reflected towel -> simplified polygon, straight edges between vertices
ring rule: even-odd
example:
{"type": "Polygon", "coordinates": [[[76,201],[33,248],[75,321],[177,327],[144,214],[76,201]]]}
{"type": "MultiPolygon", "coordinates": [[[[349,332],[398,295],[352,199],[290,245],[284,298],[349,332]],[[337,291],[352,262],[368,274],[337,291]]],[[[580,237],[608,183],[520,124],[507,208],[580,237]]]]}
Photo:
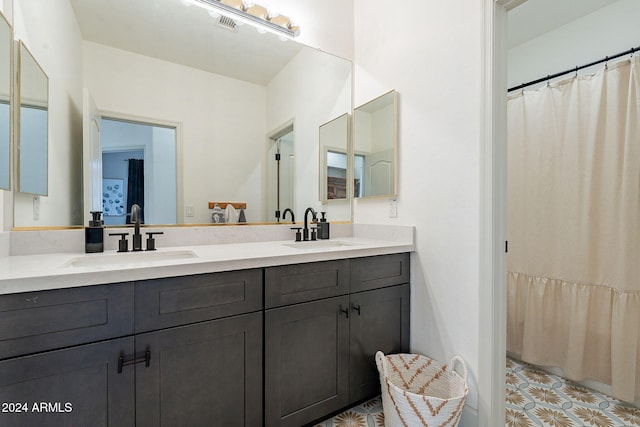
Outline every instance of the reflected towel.
{"type": "Polygon", "coordinates": [[[226,207],[225,212],[225,222],[228,223],[237,223],[239,220],[240,213],[229,203],[226,207]]]}

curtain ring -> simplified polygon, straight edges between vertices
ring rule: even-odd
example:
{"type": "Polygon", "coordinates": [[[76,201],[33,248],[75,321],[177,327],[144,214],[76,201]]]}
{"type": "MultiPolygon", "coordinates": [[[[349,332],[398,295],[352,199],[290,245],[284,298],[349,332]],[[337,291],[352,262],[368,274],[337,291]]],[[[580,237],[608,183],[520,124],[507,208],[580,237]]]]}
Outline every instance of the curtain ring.
{"type": "Polygon", "coordinates": [[[579,77],[578,76],[578,66],[576,66],[575,69],[575,78],[579,77]]]}
{"type": "Polygon", "coordinates": [[[608,56],[606,56],[605,59],[605,70],[608,70],[608,56]]]}
{"type": "Polygon", "coordinates": [[[550,87],[550,75],[547,75],[547,85],[545,86],[550,87]]]}

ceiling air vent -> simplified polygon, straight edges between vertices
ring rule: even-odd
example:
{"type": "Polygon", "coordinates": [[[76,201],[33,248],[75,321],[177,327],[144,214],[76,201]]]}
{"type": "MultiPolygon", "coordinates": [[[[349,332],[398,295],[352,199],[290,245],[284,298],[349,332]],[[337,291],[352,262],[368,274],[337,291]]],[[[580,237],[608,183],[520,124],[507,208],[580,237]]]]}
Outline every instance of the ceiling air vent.
{"type": "Polygon", "coordinates": [[[234,32],[238,30],[238,26],[236,22],[232,19],[228,17],[224,16],[220,16],[219,21],[219,25],[224,28],[228,30],[234,31],[234,32]]]}

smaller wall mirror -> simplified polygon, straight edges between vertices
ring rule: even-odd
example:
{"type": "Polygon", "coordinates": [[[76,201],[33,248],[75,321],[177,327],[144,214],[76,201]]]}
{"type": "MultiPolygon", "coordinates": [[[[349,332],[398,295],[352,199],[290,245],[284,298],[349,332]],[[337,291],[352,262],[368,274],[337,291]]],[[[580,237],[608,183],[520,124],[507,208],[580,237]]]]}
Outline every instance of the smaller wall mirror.
{"type": "Polygon", "coordinates": [[[349,178],[350,172],[348,166],[348,153],[350,130],[350,114],[345,114],[334,119],[324,124],[319,127],[319,143],[320,175],[319,179],[320,185],[320,200],[325,201],[337,199],[347,199],[350,193],[349,178]]]}
{"type": "Polygon", "coordinates": [[[11,96],[12,55],[13,37],[11,27],[5,16],[0,13],[0,189],[10,190],[11,182],[11,96]]]}
{"type": "Polygon", "coordinates": [[[19,66],[18,75],[19,124],[18,131],[18,192],[46,196],[48,191],[48,77],[30,52],[21,41],[18,50],[18,62],[19,66]]]}
{"type": "Polygon", "coordinates": [[[377,98],[358,107],[354,111],[354,169],[354,197],[373,197],[396,196],[396,174],[397,164],[396,159],[397,137],[397,91],[391,91],[377,98]]]}

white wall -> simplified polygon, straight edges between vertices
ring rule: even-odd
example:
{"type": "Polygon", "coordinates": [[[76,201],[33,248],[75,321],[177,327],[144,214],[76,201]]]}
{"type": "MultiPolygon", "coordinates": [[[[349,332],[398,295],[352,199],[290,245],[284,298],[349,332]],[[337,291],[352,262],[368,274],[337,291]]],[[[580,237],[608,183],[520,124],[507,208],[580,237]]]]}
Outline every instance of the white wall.
{"type": "MultiPolygon", "coordinates": [[[[640,0],[620,0],[590,14],[547,33],[513,47],[508,51],[508,88],[549,75],[595,61],[638,46],[640,42],[638,27],[638,17],[640,17],[640,0]]],[[[593,68],[579,72],[583,74],[593,72],[593,68]]],[[[517,8],[510,13],[516,13],[517,8]]],[[[561,78],[572,77],[569,75],[561,78]]]]}
{"type": "Polygon", "coordinates": [[[40,220],[33,220],[33,196],[15,193],[15,226],[77,225],[82,223],[82,181],[81,177],[82,147],[82,123],[81,118],[82,88],[79,83],[82,79],[82,44],[80,31],[68,0],[53,0],[36,2],[24,0],[14,0],[14,38],[23,40],[49,78],[49,183],[56,182],[55,186],[50,184],[48,197],[40,197],[40,220]]]}
{"type": "Polygon", "coordinates": [[[416,252],[412,258],[411,349],[447,362],[453,354],[460,354],[469,365],[471,390],[461,426],[477,425],[477,383],[479,356],[479,255],[481,106],[483,14],[483,2],[475,0],[440,1],[432,0],[405,0],[400,7],[389,7],[384,0],[355,0],[355,105],[359,105],[392,89],[399,91],[399,158],[398,219],[389,219],[388,199],[356,200],[354,218],[356,223],[388,223],[416,225],[416,252]]]}
{"type": "Polygon", "coordinates": [[[178,123],[182,129],[183,188],[184,205],[194,206],[195,216],[184,220],[189,223],[211,223],[211,215],[207,203],[211,201],[249,201],[246,213],[248,222],[260,221],[262,210],[262,174],[265,159],[266,111],[265,87],[116,49],[84,41],[84,85],[90,90],[99,110],[157,120],[178,123]]]}

